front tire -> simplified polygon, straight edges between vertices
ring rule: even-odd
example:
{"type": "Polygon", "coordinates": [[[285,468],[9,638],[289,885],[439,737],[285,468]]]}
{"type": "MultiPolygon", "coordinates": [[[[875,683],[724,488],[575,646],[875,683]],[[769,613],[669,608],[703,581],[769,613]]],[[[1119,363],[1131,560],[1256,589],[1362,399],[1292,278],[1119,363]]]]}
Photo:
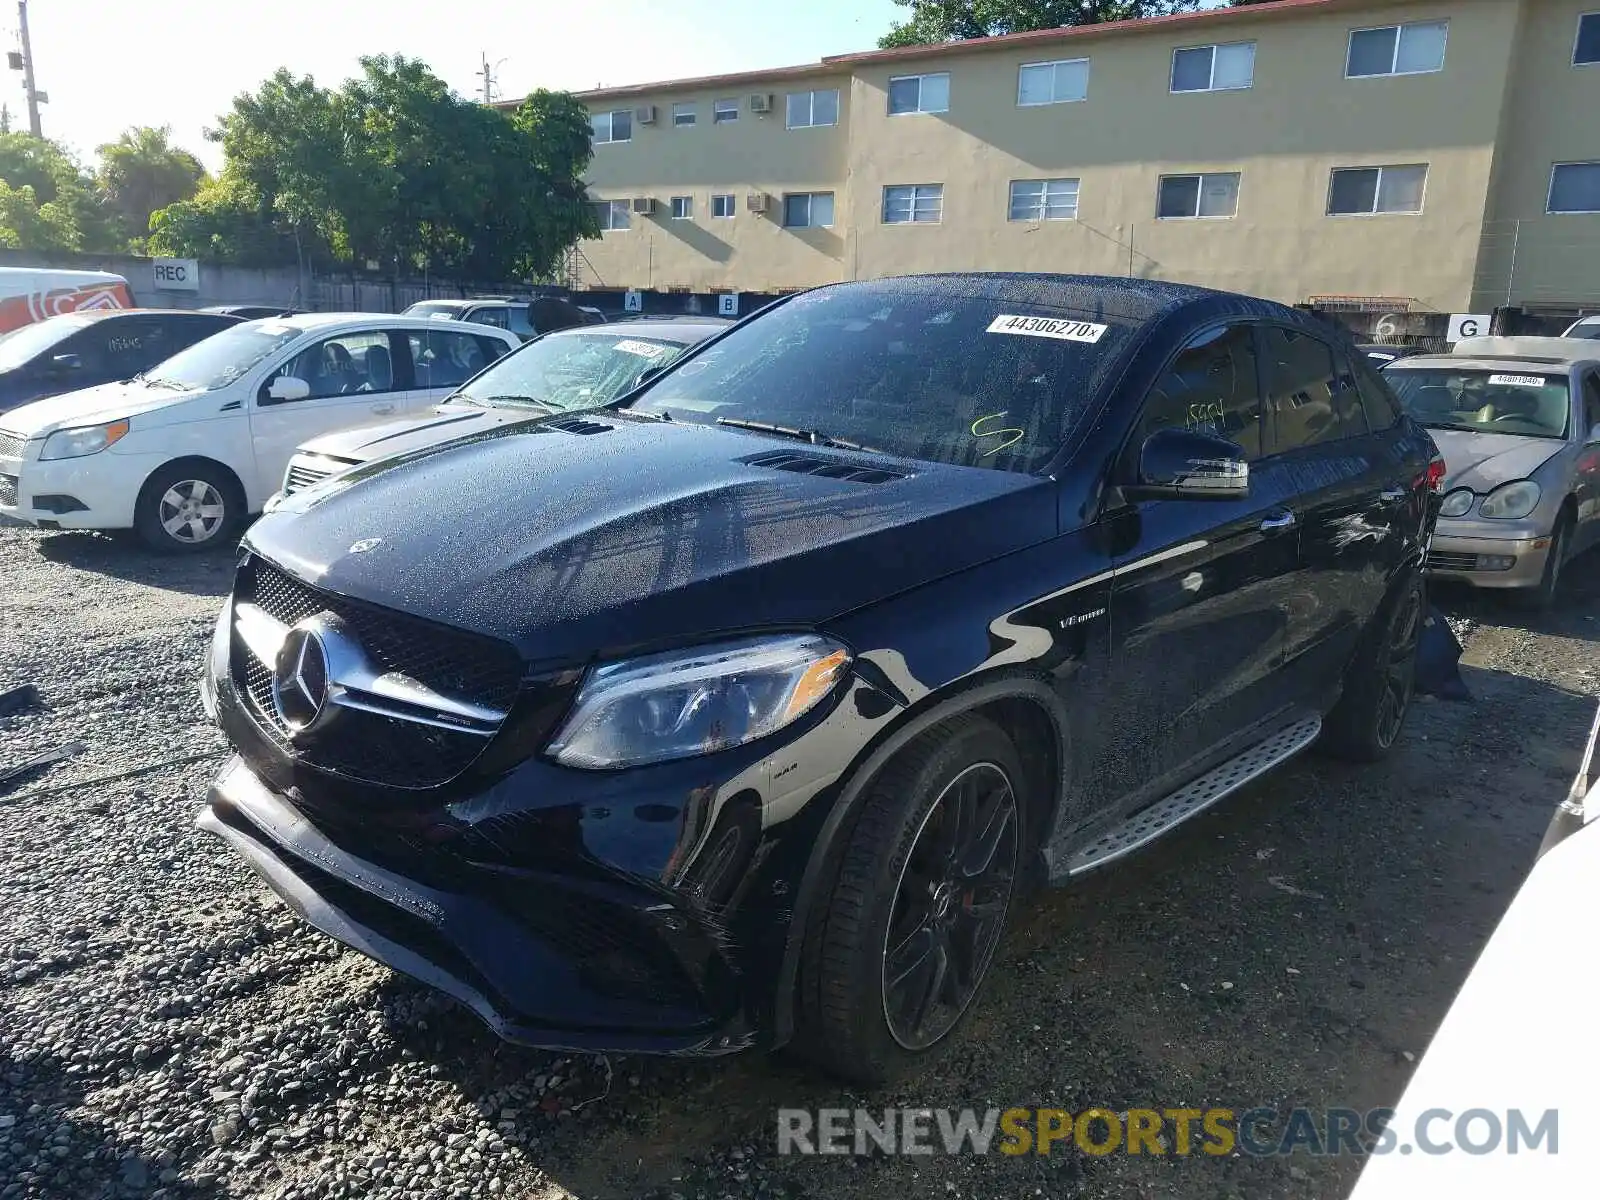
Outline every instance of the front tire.
{"type": "Polygon", "coordinates": [[[158,552],[173,554],[202,552],[227,543],[243,518],[244,500],[235,481],[220,467],[205,462],[179,461],[160,468],[145,482],[135,507],[134,528],[145,545],[158,552]]]}
{"type": "Polygon", "coordinates": [[[1419,569],[1397,589],[1376,616],[1350,666],[1343,694],[1325,722],[1322,745],[1332,756],[1356,762],[1377,762],[1388,755],[1399,735],[1414,691],[1417,652],[1427,608],[1424,580],[1419,569]]]}
{"type": "Polygon", "coordinates": [[[967,1013],[997,950],[1017,884],[1023,849],[1025,772],[1011,740],[988,719],[963,715],[931,730],[908,745],[872,782],[851,831],[831,890],[807,932],[799,1008],[800,1051],[833,1073],[868,1086],[880,1086],[945,1043],[967,1013]]]}
{"type": "Polygon", "coordinates": [[[1572,528],[1572,519],[1566,511],[1559,518],[1553,531],[1544,569],[1539,583],[1532,588],[1514,594],[1516,600],[1522,607],[1534,611],[1545,611],[1553,606],[1565,561],[1572,528]]]}

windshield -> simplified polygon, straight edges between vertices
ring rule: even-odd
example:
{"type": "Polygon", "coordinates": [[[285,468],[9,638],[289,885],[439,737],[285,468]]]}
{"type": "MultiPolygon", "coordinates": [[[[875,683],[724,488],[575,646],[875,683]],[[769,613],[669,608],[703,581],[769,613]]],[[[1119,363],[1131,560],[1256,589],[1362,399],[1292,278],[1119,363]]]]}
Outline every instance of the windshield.
{"type": "Polygon", "coordinates": [[[1053,457],[1103,385],[1134,331],[1128,323],[1085,311],[953,290],[945,283],[896,282],[828,288],[797,297],[721,339],[714,347],[661,378],[631,407],[697,423],[768,424],[815,435],[813,439],[936,462],[1015,471],[1037,470],[1053,457]]]}
{"type": "Polygon", "coordinates": [[[227,386],[269,355],[299,338],[303,330],[269,320],[236,325],[205,339],[167,359],[146,372],[144,378],[152,383],[190,390],[214,390],[227,386]]]}
{"type": "Polygon", "coordinates": [[[1567,377],[1559,373],[1538,373],[1529,368],[1453,370],[1389,368],[1384,373],[1407,413],[1426,427],[1563,439],[1567,435],[1570,404],[1567,377]]]}
{"type": "Polygon", "coordinates": [[[686,346],[662,339],[591,333],[565,333],[542,338],[503,358],[471,380],[451,401],[459,397],[492,407],[536,405],[555,410],[579,409],[609,402],[633,387],[647,368],[663,366],[680,356],[686,346]]]}
{"type": "Polygon", "coordinates": [[[69,315],[62,315],[16,329],[0,339],[0,370],[10,370],[22,366],[90,323],[85,318],[69,315]]]}
{"type": "Polygon", "coordinates": [[[1563,336],[1570,338],[1575,338],[1589,340],[1600,340],[1600,322],[1586,323],[1580,322],[1570,327],[1563,336]]]}

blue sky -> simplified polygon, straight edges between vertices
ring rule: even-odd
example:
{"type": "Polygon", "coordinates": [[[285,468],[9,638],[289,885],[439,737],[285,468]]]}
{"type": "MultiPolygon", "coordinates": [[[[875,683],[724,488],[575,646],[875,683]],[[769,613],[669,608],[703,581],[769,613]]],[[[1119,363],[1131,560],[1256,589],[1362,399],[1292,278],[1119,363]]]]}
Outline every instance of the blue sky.
{"type": "MultiPolygon", "coordinates": [[[[422,59],[461,93],[481,89],[481,55],[487,52],[505,97],[516,97],[537,86],[573,89],[785,65],[870,47],[903,11],[889,0],[809,0],[799,5],[740,3],[734,0],[510,0],[446,3],[439,0],[30,0],[30,24],[39,85],[51,98],[43,110],[44,133],[67,142],[87,161],[96,147],[132,124],[172,125],[175,138],[214,168],[220,165],[220,151],[202,140],[202,131],[232,100],[281,65],[331,85],[354,73],[359,55],[397,52],[422,59]]],[[[9,73],[0,84],[0,97],[25,129],[20,74],[9,73]]],[[[15,8],[7,2],[0,13],[10,49],[15,8]]]]}

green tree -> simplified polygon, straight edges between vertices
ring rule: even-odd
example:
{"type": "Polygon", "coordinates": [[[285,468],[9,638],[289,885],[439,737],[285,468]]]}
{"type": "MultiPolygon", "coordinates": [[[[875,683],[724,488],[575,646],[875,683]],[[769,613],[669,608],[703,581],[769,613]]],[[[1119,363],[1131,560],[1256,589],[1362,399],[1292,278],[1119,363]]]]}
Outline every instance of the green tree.
{"type": "Polygon", "coordinates": [[[74,251],[82,248],[81,233],[67,208],[59,202],[39,203],[35,187],[28,184],[13,188],[4,178],[0,178],[0,246],[16,249],[54,251],[74,251]]]}
{"type": "Polygon", "coordinates": [[[119,248],[101,207],[92,181],[77,163],[59,144],[22,133],[0,133],[0,179],[8,188],[4,217],[0,215],[0,242],[20,249],[106,251],[119,248]]]}
{"type": "Polygon", "coordinates": [[[97,148],[99,164],[95,179],[108,220],[124,242],[133,250],[142,249],[153,212],[194,196],[207,174],[196,156],[170,144],[170,128],[134,127],[125,131],[117,141],[97,148]]]}
{"type": "Polygon", "coordinates": [[[878,42],[884,48],[966,40],[1041,29],[1137,19],[1191,10],[1198,6],[1198,0],[894,0],[911,11],[909,20],[897,23],[878,42]]]}

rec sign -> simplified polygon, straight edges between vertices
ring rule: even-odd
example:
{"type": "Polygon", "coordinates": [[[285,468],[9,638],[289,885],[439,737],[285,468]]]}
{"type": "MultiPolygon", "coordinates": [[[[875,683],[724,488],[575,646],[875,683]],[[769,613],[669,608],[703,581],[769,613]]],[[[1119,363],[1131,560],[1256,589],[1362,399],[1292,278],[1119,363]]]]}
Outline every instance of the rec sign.
{"type": "Polygon", "coordinates": [[[200,286],[200,272],[198,259],[155,258],[152,265],[154,287],[158,290],[198,292],[200,286]]]}

